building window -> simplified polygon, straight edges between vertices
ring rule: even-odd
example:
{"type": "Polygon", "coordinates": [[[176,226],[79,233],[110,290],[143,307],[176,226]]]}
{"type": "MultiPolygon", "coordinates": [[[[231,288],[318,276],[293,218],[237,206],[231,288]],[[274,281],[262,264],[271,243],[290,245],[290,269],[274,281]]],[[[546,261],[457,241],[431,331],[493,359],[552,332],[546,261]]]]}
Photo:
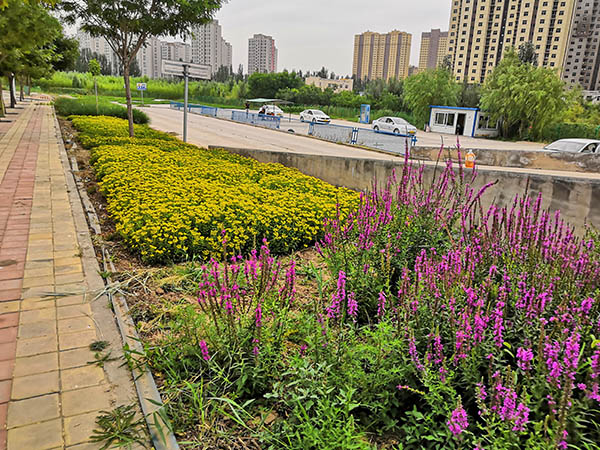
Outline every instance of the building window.
{"type": "Polygon", "coordinates": [[[435,116],[435,125],[450,126],[454,126],[455,113],[436,113],[435,116]]]}

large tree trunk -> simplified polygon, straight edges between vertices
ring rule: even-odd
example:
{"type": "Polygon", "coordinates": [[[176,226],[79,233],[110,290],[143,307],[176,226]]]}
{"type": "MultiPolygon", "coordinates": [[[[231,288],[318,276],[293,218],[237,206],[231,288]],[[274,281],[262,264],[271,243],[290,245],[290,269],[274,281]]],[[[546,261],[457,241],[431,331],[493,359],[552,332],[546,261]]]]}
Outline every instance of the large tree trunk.
{"type": "Polygon", "coordinates": [[[129,136],[134,137],[133,115],[133,111],[131,94],[131,90],[129,74],[130,69],[129,62],[124,62],[124,70],[123,74],[124,78],[126,94],[127,112],[129,127],[129,136]]]}
{"type": "Polygon", "coordinates": [[[17,103],[15,93],[15,77],[13,73],[10,73],[8,77],[9,86],[10,92],[10,102],[11,108],[15,108],[17,103]]]}
{"type": "Polygon", "coordinates": [[[5,116],[5,107],[3,97],[2,75],[3,74],[0,74],[0,118],[6,117],[5,116]]]}

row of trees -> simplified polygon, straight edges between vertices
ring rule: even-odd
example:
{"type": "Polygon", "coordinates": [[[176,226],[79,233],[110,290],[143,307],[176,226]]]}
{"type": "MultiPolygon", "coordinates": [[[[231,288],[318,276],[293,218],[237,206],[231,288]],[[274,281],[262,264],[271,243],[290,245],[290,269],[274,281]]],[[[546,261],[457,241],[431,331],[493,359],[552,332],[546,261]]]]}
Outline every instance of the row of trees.
{"type": "MultiPolygon", "coordinates": [[[[119,59],[125,84],[130,136],[134,134],[130,78],[132,66],[139,51],[151,37],[166,35],[177,36],[184,30],[208,23],[226,0],[117,0],[63,0],[56,3],[57,11],[67,23],[74,24],[79,22],[83,30],[95,37],[104,37],[119,59]]],[[[0,0],[0,66],[2,73],[7,74],[10,81],[17,73],[26,73],[25,67],[29,67],[32,71],[52,62],[52,55],[61,55],[65,52],[57,52],[51,43],[61,35],[60,23],[36,2],[30,3],[23,0],[0,0]]],[[[36,72],[27,74],[34,78],[38,78],[44,75],[36,72]]]]}
{"type": "Polygon", "coordinates": [[[2,95],[2,77],[7,78],[9,86],[11,107],[15,107],[16,99],[15,85],[18,80],[21,86],[21,99],[23,96],[23,84],[30,84],[31,80],[50,75],[55,70],[69,70],[73,68],[75,60],[78,54],[78,44],[76,40],[65,37],[60,22],[47,11],[43,5],[38,2],[27,2],[20,0],[7,0],[0,11],[0,78],[0,118],[5,116],[5,107],[2,95]]]}

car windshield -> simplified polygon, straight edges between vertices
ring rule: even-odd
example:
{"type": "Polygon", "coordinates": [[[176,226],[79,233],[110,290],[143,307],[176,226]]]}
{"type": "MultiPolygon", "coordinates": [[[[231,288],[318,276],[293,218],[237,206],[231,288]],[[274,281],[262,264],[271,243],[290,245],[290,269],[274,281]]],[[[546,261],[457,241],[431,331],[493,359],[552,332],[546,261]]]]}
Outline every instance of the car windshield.
{"type": "Polygon", "coordinates": [[[322,116],[326,115],[325,113],[319,110],[315,110],[313,111],[315,115],[324,115],[322,116]]]}
{"type": "Polygon", "coordinates": [[[554,150],[568,152],[578,152],[582,149],[583,145],[582,143],[571,141],[557,141],[545,147],[545,149],[550,150],[554,150]]]}

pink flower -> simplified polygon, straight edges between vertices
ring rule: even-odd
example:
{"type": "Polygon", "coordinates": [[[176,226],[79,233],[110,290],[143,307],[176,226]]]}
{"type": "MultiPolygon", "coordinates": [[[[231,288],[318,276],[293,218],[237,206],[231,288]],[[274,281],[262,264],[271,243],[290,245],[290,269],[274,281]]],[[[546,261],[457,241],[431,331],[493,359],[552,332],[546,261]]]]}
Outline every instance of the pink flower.
{"type": "Polygon", "coordinates": [[[207,361],[210,360],[210,356],[208,350],[206,342],[203,340],[201,340],[200,343],[199,343],[203,359],[207,361]]]}
{"type": "Polygon", "coordinates": [[[453,410],[450,418],[447,422],[447,426],[454,436],[458,436],[459,435],[468,428],[468,422],[467,415],[461,404],[455,410],[453,410]]]}

